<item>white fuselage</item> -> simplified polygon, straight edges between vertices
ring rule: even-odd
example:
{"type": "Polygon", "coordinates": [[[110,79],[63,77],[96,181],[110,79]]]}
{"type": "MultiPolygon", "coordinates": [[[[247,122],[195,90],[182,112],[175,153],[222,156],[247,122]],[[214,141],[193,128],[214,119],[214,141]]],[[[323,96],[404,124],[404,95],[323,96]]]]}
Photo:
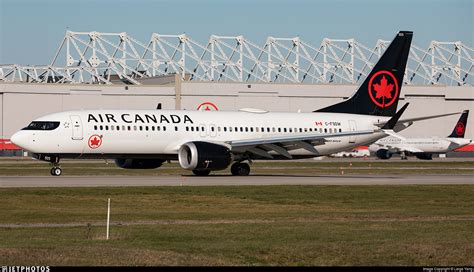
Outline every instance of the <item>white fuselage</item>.
{"type": "Polygon", "coordinates": [[[472,142],[470,139],[458,138],[441,138],[437,137],[415,138],[410,138],[402,139],[395,137],[387,137],[382,139],[369,146],[369,151],[374,152],[380,149],[386,149],[394,153],[406,151],[412,153],[418,153],[416,151],[426,153],[445,153],[466,145],[472,142]]]}
{"type": "MultiPolygon", "coordinates": [[[[252,139],[257,139],[280,136],[333,133],[377,129],[376,124],[387,121],[388,117],[333,113],[279,113],[236,111],[232,112],[218,111],[133,110],[84,110],[56,113],[41,117],[34,121],[60,121],[59,127],[53,130],[21,130],[12,137],[12,141],[23,148],[34,153],[53,154],[97,155],[112,154],[143,154],[156,155],[163,154],[176,155],[180,146],[187,142],[202,141],[221,143],[229,141],[252,139]],[[97,143],[98,138],[92,137],[99,137],[101,146],[97,143]]],[[[318,155],[301,148],[288,151],[293,155],[311,156],[326,155],[349,149],[353,147],[373,142],[385,136],[383,132],[375,132],[371,134],[329,138],[319,143],[313,143],[318,155]]]]}

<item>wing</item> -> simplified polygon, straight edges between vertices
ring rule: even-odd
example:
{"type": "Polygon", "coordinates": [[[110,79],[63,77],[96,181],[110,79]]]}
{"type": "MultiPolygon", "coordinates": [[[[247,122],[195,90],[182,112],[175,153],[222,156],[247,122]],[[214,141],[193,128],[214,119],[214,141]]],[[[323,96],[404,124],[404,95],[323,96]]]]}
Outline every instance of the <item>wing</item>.
{"type": "Polygon", "coordinates": [[[230,148],[233,153],[242,153],[249,152],[262,157],[271,159],[273,156],[267,152],[273,151],[291,160],[292,156],[288,151],[302,148],[316,155],[320,154],[313,146],[324,144],[326,138],[333,138],[349,136],[364,135],[373,134],[375,130],[363,130],[361,131],[356,131],[335,133],[303,135],[297,136],[287,136],[271,137],[254,139],[227,141],[226,143],[230,148]]]}

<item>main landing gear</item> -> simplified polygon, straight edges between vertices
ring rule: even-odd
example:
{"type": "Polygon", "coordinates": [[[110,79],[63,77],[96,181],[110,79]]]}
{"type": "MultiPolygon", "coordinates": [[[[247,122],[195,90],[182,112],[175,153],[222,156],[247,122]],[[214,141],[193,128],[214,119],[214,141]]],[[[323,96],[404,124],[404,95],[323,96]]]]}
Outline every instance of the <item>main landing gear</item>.
{"type": "Polygon", "coordinates": [[[250,168],[249,164],[245,163],[237,162],[239,163],[234,163],[231,167],[231,171],[232,175],[237,176],[248,176],[250,172],[250,168]]]}
{"type": "MultiPolygon", "coordinates": [[[[240,162],[235,162],[231,167],[231,171],[232,175],[237,176],[248,176],[250,172],[250,168],[249,164],[240,162]]],[[[209,170],[193,170],[194,175],[199,176],[207,176],[209,175],[211,171],[209,170]]],[[[54,167],[51,171],[53,172],[54,167]]],[[[59,171],[61,170],[58,167],[59,171]]]]}

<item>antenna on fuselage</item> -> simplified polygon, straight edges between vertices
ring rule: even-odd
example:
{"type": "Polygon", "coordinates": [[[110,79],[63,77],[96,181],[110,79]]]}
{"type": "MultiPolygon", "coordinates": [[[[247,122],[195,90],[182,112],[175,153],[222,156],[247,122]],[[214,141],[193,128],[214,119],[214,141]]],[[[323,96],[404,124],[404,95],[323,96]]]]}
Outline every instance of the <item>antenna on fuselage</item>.
{"type": "Polygon", "coordinates": [[[162,108],[162,103],[158,103],[156,108],[157,110],[161,110],[162,108]]]}

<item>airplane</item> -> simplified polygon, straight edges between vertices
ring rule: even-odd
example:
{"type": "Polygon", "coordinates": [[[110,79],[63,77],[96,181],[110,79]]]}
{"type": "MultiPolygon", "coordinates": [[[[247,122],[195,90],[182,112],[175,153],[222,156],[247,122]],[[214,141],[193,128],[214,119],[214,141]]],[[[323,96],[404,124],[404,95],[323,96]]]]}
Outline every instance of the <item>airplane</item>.
{"type": "Polygon", "coordinates": [[[397,108],[413,32],[400,30],[355,94],[347,100],[325,108],[305,113],[273,112],[257,109],[242,109],[238,111],[219,111],[155,110],[91,110],[69,111],[51,114],[38,118],[12,136],[11,141],[31,153],[33,158],[50,162],[52,166],[50,174],[58,177],[62,172],[59,161],[64,158],[97,158],[114,159],[118,167],[129,169],[148,169],[160,167],[165,161],[178,160],[181,167],[188,170],[199,176],[206,176],[212,171],[223,170],[231,166],[231,174],[245,176],[250,174],[250,163],[255,160],[284,160],[310,158],[324,156],[368,144],[408,127],[415,121],[451,115],[447,114],[409,119],[399,119],[408,105],[404,105],[397,113],[397,108]]]}
{"type": "Polygon", "coordinates": [[[401,136],[391,136],[379,140],[369,146],[369,151],[381,159],[390,159],[393,154],[401,153],[401,159],[407,159],[407,156],[412,155],[416,156],[418,159],[431,160],[433,154],[442,154],[470,144],[473,140],[464,138],[469,111],[465,110],[461,115],[451,134],[445,138],[434,137],[420,138],[405,138],[401,136]]]}

